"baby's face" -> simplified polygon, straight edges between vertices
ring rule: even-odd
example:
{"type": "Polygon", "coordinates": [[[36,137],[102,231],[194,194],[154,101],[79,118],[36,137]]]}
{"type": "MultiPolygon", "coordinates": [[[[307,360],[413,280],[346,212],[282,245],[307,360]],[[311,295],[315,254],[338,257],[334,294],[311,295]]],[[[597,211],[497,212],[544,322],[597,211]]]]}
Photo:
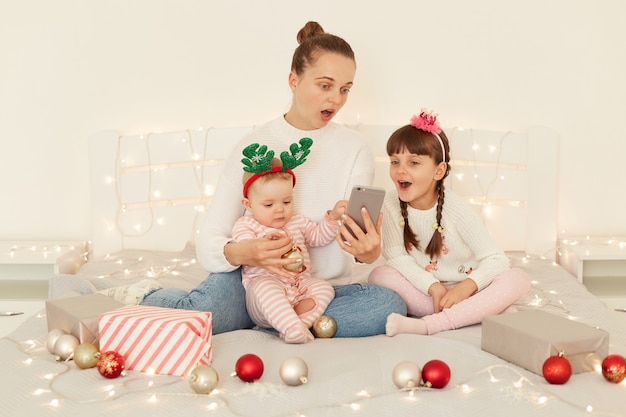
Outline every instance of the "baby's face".
{"type": "Polygon", "coordinates": [[[294,214],[293,195],[293,184],[292,180],[275,179],[266,182],[256,181],[252,184],[248,190],[248,203],[246,207],[253,215],[258,222],[266,226],[276,228],[281,228],[285,226],[294,214]]]}

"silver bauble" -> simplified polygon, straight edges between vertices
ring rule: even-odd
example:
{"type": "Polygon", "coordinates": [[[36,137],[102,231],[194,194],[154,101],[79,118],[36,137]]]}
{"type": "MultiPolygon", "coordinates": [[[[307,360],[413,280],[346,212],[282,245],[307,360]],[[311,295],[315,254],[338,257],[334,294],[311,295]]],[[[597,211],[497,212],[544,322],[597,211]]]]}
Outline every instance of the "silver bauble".
{"type": "Polygon", "coordinates": [[[280,377],[285,384],[292,386],[296,386],[307,383],[308,379],[308,367],[305,361],[298,357],[291,357],[284,361],[280,367],[279,372],[280,377]]]}
{"type": "Polygon", "coordinates": [[[70,334],[66,334],[58,337],[54,345],[53,352],[56,355],[62,360],[66,360],[68,358],[73,354],[75,349],[80,343],[78,339],[74,336],[70,334]]]}
{"type": "Polygon", "coordinates": [[[396,386],[401,389],[409,389],[414,388],[418,386],[421,380],[422,372],[418,365],[412,362],[408,361],[404,361],[397,364],[394,368],[392,374],[393,381],[396,386]]]}
{"type": "Polygon", "coordinates": [[[54,329],[49,331],[46,337],[46,347],[49,352],[53,354],[54,354],[54,346],[57,340],[60,336],[68,334],[67,333],[67,332],[61,329],[54,329]]]}
{"type": "Polygon", "coordinates": [[[214,390],[218,383],[219,379],[218,373],[216,372],[214,368],[208,365],[199,365],[193,369],[189,376],[189,382],[192,389],[199,394],[210,394],[214,390]]]}

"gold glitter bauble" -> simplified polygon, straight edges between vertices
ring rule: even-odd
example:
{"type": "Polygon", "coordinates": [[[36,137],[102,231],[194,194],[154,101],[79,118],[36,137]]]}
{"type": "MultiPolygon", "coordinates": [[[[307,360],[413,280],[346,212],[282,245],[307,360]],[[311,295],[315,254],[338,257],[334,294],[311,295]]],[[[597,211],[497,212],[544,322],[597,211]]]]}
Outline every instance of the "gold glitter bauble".
{"type": "Polygon", "coordinates": [[[288,252],[283,255],[282,254],[282,258],[292,258],[301,260],[284,266],[284,268],[290,271],[295,272],[301,272],[303,265],[303,257],[301,252],[295,244],[292,249],[288,252]]]}
{"type": "Polygon", "coordinates": [[[322,315],[314,321],[312,328],[314,335],[319,338],[332,338],[335,334],[337,330],[337,326],[335,321],[331,316],[322,315]]]}
{"type": "Polygon", "coordinates": [[[95,344],[86,342],[85,342],[78,345],[74,350],[73,361],[79,368],[83,369],[87,369],[92,368],[96,366],[100,355],[98,349],[95,344]]]}

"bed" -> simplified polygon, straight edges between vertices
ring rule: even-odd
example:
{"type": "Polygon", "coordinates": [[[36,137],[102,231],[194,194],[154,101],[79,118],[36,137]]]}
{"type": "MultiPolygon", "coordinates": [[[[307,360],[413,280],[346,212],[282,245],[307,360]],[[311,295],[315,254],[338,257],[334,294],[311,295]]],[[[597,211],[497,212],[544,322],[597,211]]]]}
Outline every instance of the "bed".
{"type": "MultiPolygon", "coordinates": [[[[71,361],[56,361],[44,345],[48,329],[44,310],[0,341],[1,415],[78,416],[184,415],[189,416],[402,416],[406,415],[465,416],[505,415],[510,416],[626,416],[626,383],[609,384],[598,370],[573,375],[565,385],[550,385],[543,377],[481,350],[481,324],[429,336],[400,335],[349,339],[321,338],[304,345],[286,345],[272,333],[256,330],[241,330],[213,336],[213,367],[219,375],[218,387],[210,394],[195,394],[186,377],[146,374],[134,371],[115,379],[104,379],[95,369],[81,370],[71,361]],[[398,389],[391,374],[398,363],[409,360],[421,367],[434,358],[449,365],[452,378],[444,388],[398,389]],[[238,357],[251,352],[262,358],[265,370],[261,379],[249,384],[231,375],[238,357]],[[308,383],[298,386],[287,386],[278,374],[282,362],[296,355],[308,365],[308,383]]],[[[93,229],[88,249],[67,262],[75,264],[74,273],[51,276],[49,295],[51,299],[85,294],[151,276],[163,285],[190,289],[207,275],[195,261],[194,244],[196,229],[210,201],[223,158],[232,150],[233,143],[252,127],[234,127],[137,134],[102,132],[90,139],[90,155],[93,229]]],[[[609,331],[611,353],[626,355],[626,327],[612,316],[604,304],[558,264],[557,223],[558,133],[546,128],[529,128],[519,132],[448,128],[452,151],[452,171],[447,186],[462,195],[479,212],[488,228],[511,257],[512,264],[528,271],[534,281],[528,295],[515,306],[520,310],[541,310],[609,331]]],[[[352,125],[370,138],[377,160],[376,185],[389,187],[384,143],[395,126],[352,125]]],[[[367,269],[355,270],[355,281],[366,279],[367,269]]]]}

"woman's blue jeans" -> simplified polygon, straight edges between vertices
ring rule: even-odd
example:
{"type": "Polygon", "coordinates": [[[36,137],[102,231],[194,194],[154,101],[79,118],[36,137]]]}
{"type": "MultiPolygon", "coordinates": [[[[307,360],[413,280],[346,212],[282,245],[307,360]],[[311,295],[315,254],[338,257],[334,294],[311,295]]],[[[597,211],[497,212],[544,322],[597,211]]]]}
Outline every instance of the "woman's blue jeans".
{"type": "MultiPolygon", "coordinates": [[[[254,326],[246,311],[245,292],[241,282],[241,268],[227,273],[213,273],[190,292],[174,288],[157,289],[147,294],[140,304],[144,305],[202,311],[211,311],[213,319],[213,334],[241,329],[250,328],[254,326]]],[[[324,314],[332,317],[337,322],[337,332],[334,337],[361,337],[384,334],[387,316],[392,313],[406,315],[406,305],[400,296],[392,290],[367,283],[358,283],[335,287],[335,297],[324,314]]]]}

